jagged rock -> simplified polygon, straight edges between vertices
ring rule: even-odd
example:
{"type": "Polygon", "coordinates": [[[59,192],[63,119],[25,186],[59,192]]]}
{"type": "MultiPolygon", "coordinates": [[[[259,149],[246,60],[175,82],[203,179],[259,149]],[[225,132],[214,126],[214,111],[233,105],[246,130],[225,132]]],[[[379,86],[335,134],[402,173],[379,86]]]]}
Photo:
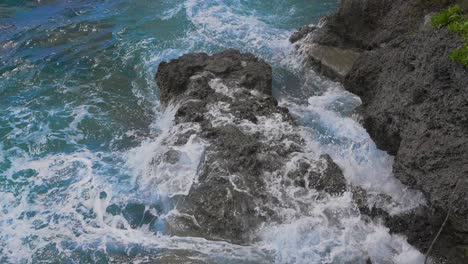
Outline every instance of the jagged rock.
{"type": "Polygon", "coordinates": [[[293,33],[289,39],[290,43],[294,43],[298,41],[306,36],[310,33],[317,29],[317,27],[313,25],[307,25],[303,26],[297,31],[293,33]]]}
{"type": "MultiPolygon", "coordinates": [[[[386,226],[390,228],[390,233],[403,233],[407,235],[409,242],[419,248],[427,248],[432,241],[425,238],[429,237],[431,238],[435,237],[437,230],[440,226],[440,222],[445,217],[439,213],[441,212],[436,212],[425,206],[420,207],[411,212],[397,215],[391,215],[383,209],[376,206],[368,202],[368,195],[366,191],[359,187],[354,186],[350,189],[352,190],[353,198],[360,212],[371,219],[383,221],[386,226]]],[[[387,197],[381,197],[384,199],[387,197]]]]}
{"type": "Polygon", "coordinates": [[[341,170],[336,163],[335,164],[329,155],[322,155],[321,158],[326,160],[327,167],[324,172],[323,171],[319,178],[311,179],[310,183],[317,189],[324,191],[331,194],[341,194],[345,192],[347,187],[346,179],[345,179],[343,174],[341,170]]]}
{"type": "MultiPolygon", "coordinates": [[[[286,163],[293,157],[303,152],[304,140],[295,129],[295,124],[287,109],[280,107],[271,94],[272,72],[270,65],[250,54],[243,54],[235,50],[228,50],[211,56],[204,54],[190,54],[160,65],[156,78],[161,94],[162,102],[167,106],[171,103],[178,106],[174,121],[176,125],[194,125],[198,128],[176,136],[180,138],[175,140],[179,146],[186,144],[195,135],[207,144],[203,160],[199,165],[197,176],[186,195],[178,195],[172,198],[178,209],[167,217],[167,232],[171,234],[197,236],[228,241],[241,244],[247,244],[255,240],[255,232],[262,223],[281,220],[276,210],[290,206],[279,201],[275,193],[270,190],[271,177],[286,177],[286,163]]],[[[334,194],[341,194],[346,188],[346,183],[340,169],[327,155],[315,160],[303,158],[303,163],[311,169],[305,177],[309,177],[313,185],[302,188],[313,188],[334,194]]],[[[180,159],[180,152],[169,150],[158,161],[176,164],[180,159]]]]}
{"type": "Polygon", "coordinates": [[[344,80],[345,88],[361,97],[363,104],[360,109],[365,127],[380,149],[384,150],[395,156],[394,173],[403,183],[424,193],[430,205],[425,210],[401,217],[397,222],[405,218],[407,228],[394,229],[407,235],[411,243],[425,252],[450,208],[449,223],[436,246],[434,252],[450,263],[465,263],[468,256],[462,251],[466,248],[468,233],[468,113],[468,69],[448,58],[449,51],[462,45],[460,36],[443,28],[437,29],[427,27],[427,15],[437,12],[451,4],[467,1],[383,0],[368,1],[354,0],[343,0],[341,7],[337,13],[327,18],[325,25],[307,36],[306,44],[318,44],[363,51],[344,80]],[[430,222],[419,221],[424,218],[430,219],[430,222]]]}
{"type": "Polygon", "coordinates": [[[319,191],[324,191],[330,194],[335,195],[340,195],[345,192],[347,187],[346,180],[343,175],[341,169],[334,163],[329,155],[322,155],[320,158],[325,161],[324,164],[326,166],[317,171],[316,168],[311,169],[310,163],[305,161],[300,163],[297,170],[289,172],[289,177],[293,179],[295,184],[298,186],[305,187],[306,183],[308,183],[308,188],[313,188],[319,191]]]}
{"type": "MultiPolygon", "coordinates": [[[[204,53],[189,54],[185,55],[178,59],[172,60],[170,63],[162,62],[159,66],[156,79],[161,92],[161,101],[166,105],[170,100],[174,100],[186,90],[190,78],[202,72],[209,72],[215,76],[222,77],[226,84],[229,85],[233,82],[239,82],[244,87],[252,90],[256,90],[267,95],[271,95],[272,75],[271,67],[262,61],[260,61],[252,54],[241,54],[237,51],[233,50],[229,50],[210,56],[204,53]]],[[[204,83],[206,89],[207,87],[208,83],[204,83]]],[[[203,93],[198,95],[203,98],[203,93]]],[[[210,90],[202,89],[202,90],[210,92],[210,90]]]]}
{"type": "Polygon", "coordinates": [[[458,40],[456,35],[445,30],[422,31],[412,39],[393,47],[383,48],[366,53],[359,59],[345,82],[347,89],[363,98],[362,112],[366,129],[380,148],[396,156],[394,166],[394,175],[407,185],[422,190],[433,208],[445,212],[452,207],[450,222],[453,229],[463,233],[468,232],[468,199],[466,195],[468,191],[468,138],[467,134],[468,110],[468,99],[464,96],[468,91],[468,72],[460,65],[456,64],[448,58],[448,52],[457,46],[458,40]]]}

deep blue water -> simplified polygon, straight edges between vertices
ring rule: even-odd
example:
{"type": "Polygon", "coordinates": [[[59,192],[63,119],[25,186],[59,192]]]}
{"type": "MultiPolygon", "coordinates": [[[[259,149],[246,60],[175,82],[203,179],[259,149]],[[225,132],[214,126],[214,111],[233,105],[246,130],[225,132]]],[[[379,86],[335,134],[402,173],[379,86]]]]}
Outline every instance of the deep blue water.
{"type": "MultiPolygon", "coordinates": [[[[314,23],[337,7],[339,0],[227,0],[223,1],[201,0],[67,0],[0,0],[0,263],[113,263],[117,262],[164,263],[342,263],[346,260],[363,263],[367,258],[397,262],[410,259],[416,264],[420,259],[419,253],[406,244],[404,238],[390,236],[384,227],[362,224],[354,217],[350,217],[345,229],[363,228],[362,237],[346,238],[355,234],[338,231],[316,230],[310,222],[306,223],[308,236],[303,236],[301,222],[274,228],[259,245],[241,246],[195,238],[178,238],[165,235],[162,221],[151,218],[168,212],[173,208],[150,193],[143,191],[139,178],[146,164],[139,165],[140,153],[151,149],[164,126],[164,115],[159,104],[159,93],[153,78],[159,63],[189,52],[215,52],[229,47],[253,53],[274,66],[274,95],[295,114],[301,124],[312,129],[319,151],[329,153],[345,171],[348,180],[376,191],[402,197],[400,187],[391,176],[392,158],[376,149],[366,133],[350,114],[360,100],[344,91],[339,85],[325,80],[312,72],[302,72],[299,58],[288,39],[293,30],[305,24],[314,23]],[[282,233],[290,231],[297,236],[283,237],[282,233]]],[[[343,197],[343,203],[349,203],[349,197],[343,197]]]]}

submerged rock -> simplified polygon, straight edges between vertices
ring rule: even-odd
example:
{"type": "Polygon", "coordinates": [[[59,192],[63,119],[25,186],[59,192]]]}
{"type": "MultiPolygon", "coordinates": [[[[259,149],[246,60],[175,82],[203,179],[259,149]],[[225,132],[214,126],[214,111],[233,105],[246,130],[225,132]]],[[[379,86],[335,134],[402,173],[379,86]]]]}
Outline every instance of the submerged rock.
{"type": "MultiPolygon", "coordinates": [[[[295,198],[283,199],[298,191],[315,193],[322,191],[340,195],[346,188],[346,182],[338,166],[327,156],[319,156],[307,148],[306,140],[294,123],[286,108],[280,107],[271,94],[272,72],[270,65],[250,54],[243,54],[235,50],[228,50],[211,56],[204,54],[190,54],[160,65],[156,76],[156,80],[160,89],[162,101],[167,107],[176,106],[174,125],[181,127],[194,127],[181,134],[176,134],[173,141],[180,146],[186,145],[197,136],[206,146],[195,175],[188,191],[182,195],[178,194],[172,197],[177,205],[167,218],[167,231],[172,234],[198,236],[244,244],[252,242],[256,239],[256,232],[262,223],[282,220],[281,210],[291,209],[295,198]],[[299,178],[307,178],[308,185],[298,186],[291,183],[299,178]],[[301,166],[307,167],[307,172],[294,174],[301,166]]],[[[178,165],[181,154],[171,150],[157,161],[163,163],[165,159],[172,164],[178,165]]]]}
{"type": "Polygon", "coordinates": [[[427,27],[427,17],[452,3],[465,1],[433,1],[379,0],[373,1],[343,0],[338,12],[328,17],[322,27],[305,36],[302,45],[323,45],[348,50],[358,50],[362,51],[343,81],[346,89],[360,96],[363,102],[361,109],[365,127],[380,149],[384,150],[395,156],[394,171],[395,176],[408,186],[423,191],[429,203],[427,207],[411,215],[403,216],[398,220],[387,221],[394,231],[406,234],[412,244],[424,251],[428,248],[447,214],[449,215],[449,222],[433,252],[452,263],[463,263],[468,261],[466,250],[468,243],[468,128],[468,69],[448,58],[449,52],[462,44],[458,35],[443,28],[437,29],[427,27]],[[406,228],[395,228],[399,225],[406,228]]]}

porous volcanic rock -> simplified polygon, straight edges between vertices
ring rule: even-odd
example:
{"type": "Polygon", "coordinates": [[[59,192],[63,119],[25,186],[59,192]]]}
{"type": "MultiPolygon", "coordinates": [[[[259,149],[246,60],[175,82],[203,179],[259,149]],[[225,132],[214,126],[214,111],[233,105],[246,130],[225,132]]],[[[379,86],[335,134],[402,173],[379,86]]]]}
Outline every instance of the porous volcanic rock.
{"type": "Polygon", "coordinates": [[[462,45],[460,36],[443,28],[438,29],[427,26],[430,16],[452,4],[459,3],[466,5],[467,1],[443,0],[438,1],[416,0],[343,0],[339,10],[327,18],[323,26],[304,37],[305,44],[317,44],[358,51],[362,52],[344,79],[345,88],[361,97],[363,103],[359,110],[363,117],[365,127],[380,149],[384,150],[395,156],[394,169],[395,176],[408,186],[423,191],[428,202],[427,213],[416,212],[413,216],[407,216],[409,224],[423,226],[427,228],[392,228],[397,231],[407,235],[411,243],[424,251],[428,248],[447,214],[449,214],[449,222],[435,247],[434,255],[443,258],[450,263],[467,263],[468,257],[468,155],[468,69],[450,59],[448,55],[450,51],[462,45]]]}
{"type": "MultiPolygon", "coordinates": [[[[272,69],[267,63],[251,54],[243,54],[236,50],[228,50],[210,56],[203,53],[185,55],[169,62],[162,62],[155,77],[161,92],[162,103],[167,107],[176,106],[174,125],[183,127],[194,126],[174,140],[180,147],[187,144],[196,136],[207,145],[199,165],[197,174],[187,194],[172,197],[177,208],[167,218],[167,229],[170,234],[198,236],[242,244],[247,244],[255,240],[255,232],[263,222],[281,221],[278,211],[291,205],[279,200],[277,194],[285,188],[293,186],[298,177],[308,177],[315,180],[314,186],[302,186],[307,190],[316,186],[317,190],[334,194],[342,193],[346,187],[346,182],[338,166],[327,156],[312,155],[306,148],[305,140],[301,135],[287,109],[279,106],[271,94],[272,76],[272,69]],[[286,166],[293,158],[302,154],[301,163],[307,167],[308,174],[286,173],[300,170],[300,164],[286,166]]],[[[172,151],[168,151],[166,160],[177,164],[179,156],[172,151]]]]}

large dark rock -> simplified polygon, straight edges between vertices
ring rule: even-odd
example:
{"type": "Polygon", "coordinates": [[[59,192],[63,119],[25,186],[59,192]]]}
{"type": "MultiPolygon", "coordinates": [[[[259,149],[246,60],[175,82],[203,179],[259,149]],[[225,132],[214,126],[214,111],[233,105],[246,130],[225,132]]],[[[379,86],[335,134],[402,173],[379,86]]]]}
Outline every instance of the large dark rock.
{"type": "Polygon", "coordinates": [[[461,234],[467,234],[468,228],[468,148],[468,98],[464,95],[468,94],[468,70],[448,59],[448,52],[461,44],[456,35],[444,29],[421,32],[402,43],[394,43],[390,42],[389,46],[368,52],[359,58],[345,82],[347,89],[363,98],[362,112],[364,119],[364,125],[379,147],[396,156],[394,166],[395,176],[408,186],[422,190],[433,208],[446,213],[451,208],[450,220],[451,228],[461,234]]]}
{"type": "Polygon", "coordinates": [[[359,50],[370,50],[381,46],[393,40],[406,38],[409,34],[418,30],[425,15],[454,3],[461,1],[457,0],[370,0],[342,0],[340,7],[336,13],[326,18],[326,22],[320,29],[313,32],[314,36],[314,43],[329,46],[359,50]]]}
{"type": "Polygon", "coordinates": [[[241,54],[235,50],[229,50],[210,56],[204,53],[189,54],[185,55],[178,59],[172,60],[170,63],[162,62],[159,67],[156,77],[157,82],[161,92],[161,100],[165,105],[186,91],[189,79],[199,73],[209,72],[215,76],[221,78],[229,85],[237,81],[243,87],[261,92],[267,95],[271,95],[272,75],[271,67],[263,61],[259,61],[253,54],[241,54]]]}
{"type": "MultiPolygon", "coordinates": [[[[458,1],[398,0],[394,1],[382,0],[367,1],[355,0],[343,0],[339,11],[328,18],[324,26],[305,37],[305,42],[363,51],[344,80],[345,88],[360,96],[363,102],[360,111],[363,116],[364,126],[379,147],[395,156],[394,173],[404,184],[422,191],[427,198],[428,206],[424,213],[416,213],[411,216],[405,216],[407,228],[394,229],[406,234],[410,242],[425,251],[449,212],[449,223],[436,246],[435,252],[455,263],[467,262],[468,234],[468,99],[468,69],[448,58],[448,53],[462,44],[460,36],[445,29],[432,29],[427,22],[430,15],[458,1]]],[[[392,227],[398,226],[395,222],[403,223],[399,220],[388,221],[392,227]]]]}
{"type": "MultiPolygon", "coordinates": [[[[312,188],[332,194],[341,194],[346,188],[346,182],[338,166],[328,156],[301,159],[301,164],[309,169],[303,174],[287,175],[286,164],[294,157],[305,151],[304,142],[286,108],[279,107],[277,101],[271,96],[272,71],[269,65],[250,54],[243,54],[235,50],[228,50],[211,56],[204,54],[190,54],[160,65],[156,77],[161,93],[162,102],[167,106],[171,104],[177,106],[174,122],[176,126],[189,126],[198,127],[176,136],[176,145],[183,146],[195,135],[206,143],[203,160],[199,164],[197,176],[186,195],[179,195],[172,198],[178,209],[167,217],[167,231],[172,234],[198,236],[244,244],[254,241],[257,229],[262,223],[282,220],[278,212],[283,208],[289,208],[290,199],[279,200],[276,192],[281,192],[299,178],[307,177],[312,186],[302,186],[306,191],[312,188]]],[[[170,150],[157,162],[168,162],[176,165],[180,156],[176,151],[170,150]]]]}

